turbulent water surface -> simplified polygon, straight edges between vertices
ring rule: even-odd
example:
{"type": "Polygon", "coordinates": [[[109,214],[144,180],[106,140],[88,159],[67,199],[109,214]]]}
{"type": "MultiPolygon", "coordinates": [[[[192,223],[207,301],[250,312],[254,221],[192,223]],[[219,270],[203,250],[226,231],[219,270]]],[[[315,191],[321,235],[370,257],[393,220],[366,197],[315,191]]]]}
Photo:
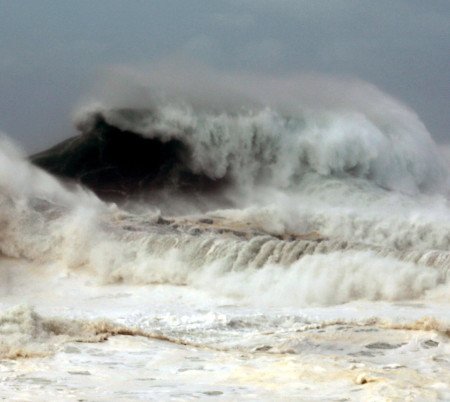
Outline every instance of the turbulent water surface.
{"type": "Polygon", "coordinates": [[[145,400],[234,399],[265,400],[450,400],[450,221],[448,165],[422,123],[413,112],[368,84],[308,78],[258,82],[222,77],[223,87],[208,87],[215,77],[202,77],[210,93],[196,92],[186,84],[175,90],[159,76],[151,78],[162,86],[152,86],[139,77],[147,95],[118,88],[114,97],[107,91],[75,113],[79,135],[27,159],[3,136],[0,145],[0,295],[0,395],[10,400],[145,400]]]}

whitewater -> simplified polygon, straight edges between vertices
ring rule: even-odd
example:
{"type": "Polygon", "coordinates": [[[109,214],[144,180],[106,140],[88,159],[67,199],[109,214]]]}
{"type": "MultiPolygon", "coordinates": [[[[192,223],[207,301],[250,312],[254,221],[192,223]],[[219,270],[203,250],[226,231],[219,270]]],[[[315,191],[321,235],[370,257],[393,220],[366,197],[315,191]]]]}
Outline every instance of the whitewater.
{"type": "Polygon", "coordinates": [[[367,82],[305,74],[284,78],[221,74],[199,69],[185,71],[166,67],[147,72],[122,66],[112,68],[73,113],[77,136],[29,158],[3,134],[0,143],[0,395],[9,400],[242,400],[398,400],[425,401],[450,399],[450,247],[449,162],[415,112],[367,82]]]}

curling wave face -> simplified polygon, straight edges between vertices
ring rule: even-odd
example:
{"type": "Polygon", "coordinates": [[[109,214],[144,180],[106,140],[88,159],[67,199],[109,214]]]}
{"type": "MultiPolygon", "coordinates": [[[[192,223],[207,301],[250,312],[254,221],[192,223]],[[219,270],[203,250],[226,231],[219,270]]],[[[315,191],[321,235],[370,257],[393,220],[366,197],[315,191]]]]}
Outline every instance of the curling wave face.
{"type": "Polygon", "coordinates": [[[210,73],[194,77],[181,74],[157,74],[149,80],[129,71],[114,71],[94,99],[79,108],[75,115],[75,124],[81,135],[32,157],[34,163],[59,176],[75,178],[102,196],[115,191],[121,195],[154,192],[164,187],[184,188],[186,192],[211,189],[216,191],[225,184],[238,191],[262,185],[284,191],[302,191],[304,177],[312,173],[322,178],[361,179],[379,187],[411,194],[422,192],[447,193],[448,171],[434,143],[423,124],[412,111],[368,84],[356,81],[339,81],[315,77],[297,77],[285,79],[215,76],[210,73]],[[206,88],[204,93],[199,93],[199,88],[206,88]]]}

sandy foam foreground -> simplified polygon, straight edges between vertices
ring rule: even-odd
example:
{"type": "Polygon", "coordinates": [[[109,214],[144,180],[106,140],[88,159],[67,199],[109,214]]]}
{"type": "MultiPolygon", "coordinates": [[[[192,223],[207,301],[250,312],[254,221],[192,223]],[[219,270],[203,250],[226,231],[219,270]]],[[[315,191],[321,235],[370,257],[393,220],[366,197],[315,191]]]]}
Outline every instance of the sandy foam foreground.
{"type": "Polygon", "coordinates": [[[3,261],[3,273],[8,272],[8,281],[3,283],[0,325],[0,343],[3,353],[0,363],[0,396],[8,400],[187,400],[199,399],[234,400],[399,400],[449,400],[450,393],[450,353],[448,303],[431,299],[396,302],[355,302],[327,307],[289,308],[262,308],[256,304],[243,304],[232,298],[214,296],[204,290],[183,286],[159,285],[97,285],[81,274],[55,275],[51,268],[34,271],[28,262],[3,261]]]}
{"type": "Polygon", "coordinates": [[[434,354],[427,367],[409,367],[402,353],[396,356],[387,356],[377,363],[369,362],[364,358],[315,353],[300,355],[282,355],[261,353],[223,352],[146,339],[141,337],[117,336],[103,343],[68,343],[54,356],[36,359],[2,360],[0,364],[1,376],[1,395],[9,400],[43,400],[47,399],[72,400],[184,400],[213,398],[223,400],[243,399],[256,400],[271,400],[278,398],[289,400],[446,400],[449,396],[450,372],[438,366],[449,365],[448,353],[439,364],[438,356],[434,354]]]}

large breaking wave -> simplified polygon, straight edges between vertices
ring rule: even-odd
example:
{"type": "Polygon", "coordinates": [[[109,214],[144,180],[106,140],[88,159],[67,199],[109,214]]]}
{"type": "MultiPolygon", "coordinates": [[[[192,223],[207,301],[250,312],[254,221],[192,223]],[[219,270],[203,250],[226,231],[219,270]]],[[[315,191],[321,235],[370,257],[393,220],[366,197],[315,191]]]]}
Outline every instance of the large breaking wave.
{"type": "MultiPolygon", "coordinates": [[[[125,99],[105,93],[100,99],[80,108],[76,114],[75,123],[80,132],[79,137],[34,157],[35,163],[57,174],[76,178],[95,189],[107,183],[111,186],[119,182],[133,190],[129,182],[137,181],[141,193],[170,183],[179,186],[187,183],[193,186],[225,182],[241,188],[263,185],[284,190],[296,190],[302,187],[302,178],[311,173],[319,176],[368,180],[380,187],[412,194],[427,191],[442,191],[447,179],[446,169],[431,137],[422,123],[413,112],[368,84],[357,82],[346,82],[336,86],[334,81],[311,84],[311,79],[300,78],[274,83],[273,79],[261,79],[256,89],[241,77],[231,82],[239,84],[239,92],[230,84],[225,92],[217,83],[208,89],[217,96],[215,102],[207,98],[200,102],[198,94],[191,94],[191,87],[177,90],[135,84],[137,93],[133,98],[128,89],[125,99]],[[331,92],[341,90],[344,101],[306,101],[304,92],[312,92],[311,85],[318,91],[331,92]],[[284,96],[272,96],[274,84],[284,96]]],[[[186,77],[192,86],[205,84],[186,77]]]]}

